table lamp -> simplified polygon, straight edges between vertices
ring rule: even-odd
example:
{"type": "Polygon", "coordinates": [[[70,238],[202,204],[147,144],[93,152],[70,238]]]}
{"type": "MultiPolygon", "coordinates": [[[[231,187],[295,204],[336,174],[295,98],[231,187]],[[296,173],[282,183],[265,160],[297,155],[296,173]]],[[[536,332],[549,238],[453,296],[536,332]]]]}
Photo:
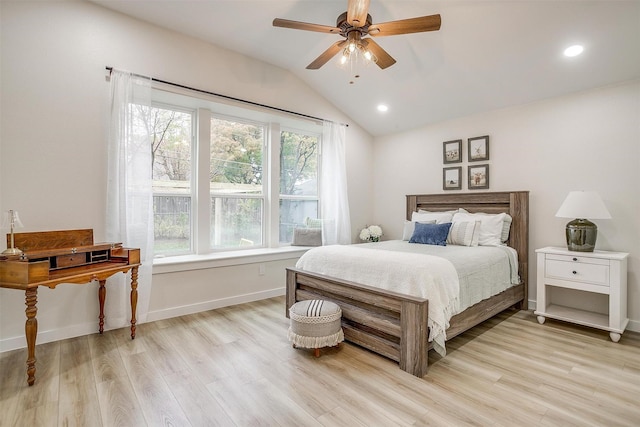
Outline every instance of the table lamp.
{"type": "Polygon", "coordinates": [[[6,249],[1,253],[4,255],[18,255],[23,254],[21,250],[15,247],[14,234],[14,228],[22,228],[23,226],[18,215],[18,211],[10,210],[6,212],[5,211],[2,226],[3,229],[10,228],[10,241],[11,247],[6,249]]]}
{"type": "Polygon", "coordinates": [[[566,238],[568,250],[582,252],[594,252],[597,235],[597,225],[585,218],[596,219],[610,219],[611,216],[602,200],[596,191],[571,191],[567,196],[555,216],[563,218],[577,218],[566,224],[566,238]]]}

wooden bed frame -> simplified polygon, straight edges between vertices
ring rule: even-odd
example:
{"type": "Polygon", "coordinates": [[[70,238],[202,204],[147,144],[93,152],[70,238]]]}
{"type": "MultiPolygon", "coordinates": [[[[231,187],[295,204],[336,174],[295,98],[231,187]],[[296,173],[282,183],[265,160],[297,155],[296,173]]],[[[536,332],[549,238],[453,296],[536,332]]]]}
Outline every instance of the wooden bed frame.
{"type": "MultiPolygon", "coordinates": [[[[427,330],[428,300],[342,280],[296,269],[287,268],[286,313],[288,318],[288,310],[296,301],[312,299],[324,299],[337,303],[343,311],[342,323],[345,339],[398,362],[400,368],[418,377],[423,377],[427,372],[429,343],[427,330]]],[[[506,192],[412,195],[406,195],[406,217],[410,221],[412,212],[422,209],[432,211],[444,211],[463,208],[470,212],[509,213],[513,219],[507,244],[518,252],[519,272],[522,283],[480,302],[452,317],[446,333],[448,340],[508,308],[527,309],[528,293],[528,191],[506,192]]]]}

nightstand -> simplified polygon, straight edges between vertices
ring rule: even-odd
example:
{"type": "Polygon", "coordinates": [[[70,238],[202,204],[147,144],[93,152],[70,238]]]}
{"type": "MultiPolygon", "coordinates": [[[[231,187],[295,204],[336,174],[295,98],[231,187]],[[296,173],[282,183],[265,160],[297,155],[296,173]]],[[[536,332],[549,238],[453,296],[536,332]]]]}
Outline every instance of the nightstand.
{"type": "Polygon", "coordinates": [[[541,325],[547,317],[605,330],[610,332],[610,337],[613,342],[618,342],[628,323],[627,310],[627,253],[603,251],[585,252],[574,252],[562,248],[546,247],[536,250],[537,258],[537,308],[535,312],[538,321],[541,325]],[[573,289],[581,292],[603,294],[608,295],[608,314],[602,314],[555,304],[550,299],[550,287],[573,289]]]}

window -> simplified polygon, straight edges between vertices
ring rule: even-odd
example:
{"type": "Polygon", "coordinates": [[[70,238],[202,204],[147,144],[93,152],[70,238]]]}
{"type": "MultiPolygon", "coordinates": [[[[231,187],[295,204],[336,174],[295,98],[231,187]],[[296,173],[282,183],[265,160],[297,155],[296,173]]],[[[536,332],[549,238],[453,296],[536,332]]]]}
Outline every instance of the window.
{"type": "Polygon", "coordinates": [[[247,109],[220,104],[207,100],[154,89],[153,96],[155,103],[151,111],[140,111],[140,118],[151,131],[152,143],[155,242],[154,251],[156,256],[165,256],[279,246],[291,244],[294,228],[318,217],[320,206],[318,183],[321,125],[306,120],[283,117],[247,109]]]}
{"type": "Polygon", "coordinates": [[[143,107],[136,106],[151,138],[153,185],[154,233],[154,253],[159,254],[171,253],[175,254],[192,252],[192,242],[191,238],[192,222],[191,208],[192,204],[191,182],[192,178],[192,150],[193,112],[181,111],[174,108],[154,106],[148,111],[142,111],[143,107]]]}
{"type": "Polygon", "coordinates": [[[211,122],[210,165],[209,177],[211,196],[211,204],[210,243],[212,248],[217,249],[244,246],[261,246],[263,242],[263,217],[265,202],[265,196],[263,188],[263,153],[265,126],[260,124],[222,118],[212,117],[211,122]]]}
{"type": "Polygon", "coordinates": [[[280,184],[279,207],[280,214],[279,227],[279,242],[284,243],[291,243],[293,235],[293,231],[296,227],[307,226],[307,219],[317,219],[319,210],[318,201],[318,157],[319,139],[318,135],[305,134],[294,131],[282,131],[280,137],[280,184]]]}

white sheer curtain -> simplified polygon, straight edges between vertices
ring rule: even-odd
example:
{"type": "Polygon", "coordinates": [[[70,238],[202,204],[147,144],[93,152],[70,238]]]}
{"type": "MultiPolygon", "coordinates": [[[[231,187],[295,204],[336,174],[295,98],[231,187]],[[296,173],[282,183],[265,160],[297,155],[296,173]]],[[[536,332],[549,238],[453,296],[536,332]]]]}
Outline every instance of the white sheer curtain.
{"type": "Polygon", "coordinates": [[[351,244],[351,227],[348,200],[345,154],[346,125],[325,121],[323,125],[323,133],[321,153],[321,174],[320,178],[321,206],[323,222],[323,244],[351,244]]]}
{"type": "MultiPolygon", "coordinates": [[[[124,247],[141,248],[141,265],[139,269],[138,290],[137,319],[139,323],[145,322],[149,306],[153,253],[153,212],[151,140],[146,124],[145,115],[149,113],[151,102],[151,79],[135,76],[130,73],[113,70],[110,77],[110,90],[108,150],[108,166],[106,228],[106,239],[110,242],[122,242],[124,247]]],[[[130,288],[130,275],[116,274],[109,279],[106,286],[105,321],[109,329],[125,326],[129,323],[131,314],[129,302],[130,288]]]]}

